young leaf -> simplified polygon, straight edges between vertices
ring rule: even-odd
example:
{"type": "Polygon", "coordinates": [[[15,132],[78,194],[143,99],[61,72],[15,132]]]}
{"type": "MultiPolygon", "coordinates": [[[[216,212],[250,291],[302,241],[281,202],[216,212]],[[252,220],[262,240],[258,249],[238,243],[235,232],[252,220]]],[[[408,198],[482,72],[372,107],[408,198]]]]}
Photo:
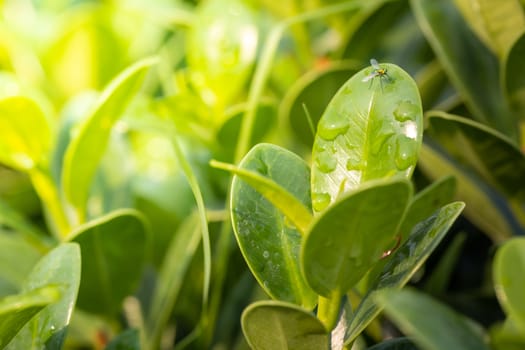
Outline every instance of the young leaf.
{"type": "MultiPolygon", "coordinates": [[[[260,284],[266,292],[274,298],[311,308],[315,305],[316,296],[306,283],[300,271],[299,262],[299,253],[301,242],[301,234],[294,225],[273,202],[287,200],[287,196],[280,196],[276,190],[270,193],[274,200],[270,201],[265,198],[268,191],[264,187],[261,195],[241,178],[235,177],[232,184],[231,207],[233,227],[240,248],[251,270],[260,284]]],[[[296,155],[282,148],[267,144],[258,144],[244,157],[239,168],[255,172],[268,178],[288,192],[288,196],[293,197],[293,202],[299,202],[309,218],[310,193],[309,170],[307,164],[296,155]]]]}
{"type": "Polygon", "coordinates": [[[318,293],[326,297],[333,295],[342,295],[354,286],[392,244],[411,197],[412,189],[408,180],[385,180],[374,182],[344,196],[318,216],[312,224],[303,244],[301,258],[304,274],[309,285],[318,293]]]}
{"type": "Polygon", "coordinates": [[[493,269],[494,281],[496,293],[499,301],[508,316],[509,316],[515,321],[517,326],[525,331],[525,301],[523,297],[525,294],[525,282],[523,278],[525,271],[525,238],[520,237],[510,240],[505,243],[498,249],[494,260],[493,269]]]}
{"type": "Polygon", "coordinates": [[[514,140],[518,139],[516,123],[505,102],[500,85],[499,68],[497,59],[479,40],[470,30],[451,0],[411,0],[411,6],[418,23],[452,83],[461,95],[469,109],[477,120],[493,127],[514,140]]]}
{"type": "Polygon", "coordinates": [[[0,300],[0,348],[4,348],[17,334],[24,325],[36,314],[46,306],[56,301],[60,298],[59,286],[45,286],[24,293],[6,297],[0,300]]]}
{"type": "Polygon", "coordinates": [[[38,167],[47,168],[49,160],[48,158],[51,147],[51,131],[49,123],[40,108],[35,102],[28,98],[20,96],[15,96],[0,100],[0,130],[2,130],[2,136],[0,139],[0,162],[18,170],[25,172],[29,172],[38,167]]]}
{"type": "Polygon", "coordinates": [[[395,251],[393,253],[365,296],[357,308],[345,335],[346,344],[352,342],[380,312],[381,308],[374,300],[374,294],[378,291],[387,288],[401,288],[409,281],[411,277],[422,265],[438,245],[456,219],[463,209],[465,205],[460,202],[455,202],[447,205],[437,211],[431,216],[414,227],[407,241],[395,251]]]}
{"type": "Polygon", "coordinates": [[[10,350],[40,348],[61,348],[63,343],[76,300],[80,281],[80,250],[78,245],[73,243],[64,243],[55,248],[43,257],[32,270],[22,288],[25,292],[51,285],[56,286],[60,292],[60,299],[43,310],[28,323],[24,327],[10,343],[6,349],[10,350]]]}
{"type": "Polygon", "coordinates": [[[410,289],[402,290],[383,290],[376,293],[375,299],[397,326],[408,336],[412,337],[421,348],[427,350],[440,350],[444,349],[455,350],[486,350],[490,348],[483,342],[483,336],[478,327],[474,322],[455,312],[447,306],[439,303],[423,293],[410,289]]]}
{"type": "Polygon", "coordinates": [[[391,64],[381,64],[379,69],[375,67],[368,67],[355,74],[348,82],[343,85],[333,98],[319,122],[312,155],[312,195],[314,211],[320,212],[345,192],[355,189],[363,183],[370,180],[394,177],[406,178],[410,176],[415,166],[422,138],[422,108],[417,86],[410,76],[400,68],[391,64]]]}
{"type": "Polygon", "coordinates": [[[144,267],[147,255],[148,241],[146,225],[142,216],[134,210],[128,209],[121,209],[80,227],[71,237],[71,241],[78,243],[82,251],[82,277],[78,297],[78,306],[84,310],[99,314],[114,315],[121,309],[121,301],[128,295],[132,293],[137,286],[144,267]]]}
{"type": "Polygon", "coordinates": [[[257,350],[290,349],[315,350],[329,349],[329,336],[321,322],[313,315],[309,312],[292,304],[274,301],[261,301],[252,304],[245,309],[242,316],[242,329],[247,340],[252,349],[257,350]]]}
{"type": "Polygon", "coordinates": [[[146,59],[131,66],[125,70],[112,81],[103,92],[94,108],[74,139],[70,143],[66,151],[62,172],[62,183],[65,196],[76,209],[81,223],[85,214],[85,210],[91,184],[100,160],[108,143],[112,127],[122,115],[131,99],[141,86],[147,69],[156,63],[156,59],[146,59]]]}

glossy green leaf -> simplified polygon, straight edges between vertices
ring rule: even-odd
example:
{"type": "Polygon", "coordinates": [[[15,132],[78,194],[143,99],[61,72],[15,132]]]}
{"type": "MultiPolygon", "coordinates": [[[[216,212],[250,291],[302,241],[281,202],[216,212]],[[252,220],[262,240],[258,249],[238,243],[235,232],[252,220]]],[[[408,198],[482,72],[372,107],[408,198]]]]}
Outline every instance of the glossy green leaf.
{"type": "Polygon", "coordinates": [[[66,151],[62,172],[62,183],[65,196],[76,209],[81,222],[84,215],[91,184],[99,163],[108,143],[112,127],[122,115],[129,103],[140,87],[145,76],[147,69],[156,63],[156,59],[146,59],[136,63],[125,70],[112,81],[103,92],[94,108],[90,111],[90,115],[82,125],[66,151]]]}
{"type": "Polygon", "coordinates": [[[465,214],[469,219],[495,241],[502,241],[510,237],[514,234],[523,231],[519,224],[514,217],[508,204],[502,196],[480,179],[473,174],[468,172],[456,162],[444,153],[434,144],[427,140],[423,145],[418,166],[426,175],[433,179],[439,178],[449,175],[454,175],[457,182],[457,197],[466,203],[465,214]]]}
{"type": "Polygon", "coordinates": [[[0,300],[0,348],[4,348],[17,334],[24,325],[36,314],[45,307],[50,304],[57,301],[60,297],[59,286],[46,286],[41,288],[36,289],[20,294],[6,297],[0,300]]]}
{"type": "Polygon", "coordinates": [[[196,11],[196,16],[188,38],[187,56],[190,69],[194,75],[194,83],[198,87],[203,98],[208,104],[223,106],[239,93],[246,81],[255,61],[257,50],[258,31],[251,10],[240,0],[211,0],[201,4],[196,11]]]}
{"type": "MultiPolygon", "coordinates": [[[[231,207],[233,227],[240,248],[252,272],[265,291],[275,299],[291,302],[311,309],[316,304],[316,296],[306,283],[300,271],[299,260],[299,253],[301,242],[301,235],[299,231],[278,207],[274,205],[242,179],[237,176],[233,178],[231,197],[231,207]]],[[[290,197],[295,197],[294,201],[302,202],[302,210],[309,210],[310,202],[310,193],[309,170],[307,164],[296,155],[280,147],[268,144],[258,144],[244,157],[239,168],[255,172],[269,179],[287,191],[290,197]]],[[[270,193],[277,201],[287,198],[280,196],[280,192],[275,191],[270,193]]]]}
{"type": "Polygon", "coordinates": [[[21,171],[28,172],[36,168],[41,167],[46,168],[49,160],[48,158],[51,147],[51,128],[46,118],[40,108],[35,102],[28,98],[20,96],[15,96],[0,100],[0,130],[2,130],[2,136],[0,139],[0,162],[21,171]]]}
{"type": "Polygon", "coordinates": [[[523,63],[523,58],[525,55],[525,33],[523,33],[515,42],[508,53],[504,62],[503,71],[502,69],[504,79],[503,86],[510,105],[515,115],[523,120],[525,119],[525,66],[523,63]]]}
{"type": "Polygon", "coordinates": [[[379,73],[372,67],[367,67],[356,74],[341,87],[328,106],[318,125],[312,156],[312,195],[314,211],[319,212],[335,201],[339,195],[356,188],[363,183],[370,180],[394,177],[410,177],[416,163],[422,137],[422,107],[416,84],[409,75],[400,68],[391,64],[382,64],[380,68],[386,70],[386,76],[375,76],[368,82],[362,80],[379,73]]]}
{"type": "Polygon", "coordinates": [[[509,110],[499,85],[499,68],[497,59],[470,30],[451,0],[411,0],[411,6],[418,23],[452,83],[461,95],[469,109],[477,120],[491,126],[515,140],[518,138],[516,122],[509,110]]]}
{"type": "Polygon", "coordinates": [[[369,350],[419,350],[413,343],[409,338],[403,337],[399,337],[401,338],[397,338],[386,340],[367,349],[369,350]]]}
{"type": "Polygon", "coordinates": [[[318,293],[326,297],[333,295],[342,295],[355,285],[372,266],[380,259],[382,254],[393,243],[403,217],[408,206],[412,190],[410,183],[405,180],[375,182],[358,190],[345,195],[315,219],[304,241],[301,256],[304,274],[309,285],[318,293]]]}
{"type": "Polygon", "coordinates": [[[82,274],[77,305],[84,310],[99,314],[114,315],[121,309],[121,302],[127,296],[133,293],[141,277],[146,262],[148,243],[148,234],[146,225],[141,215],[133,209],[122,209],[90,222],[82,226],[73,233],[70,240],[79,244],[82,252],[82,274]]]}
{"type": "Polygon", "coordinates": [[[30,291],[50,285],[57,286],[61,296],[59,300],[43,310],[25,326],[10,343],[6,349],[10,350],[25,349],[40,349],[45,347],[52,348],[58,348],[62,346],[75,304],[80,281],[80,250],[78,244],[64,243],[55,248],[43,257],[32,270],[23,286],[23,291],[30,291]]]}
{"type": "Polygon", "coordinates": [[[507,315],[511,317],[520,329],[525,330],[525,300],[523,297],[525,294],[525,281],[523,278],[525,271],[525,238],[520,237],[508,241],[501,246],[496,253],[493,267],[494,283],[497,296],[499,301],[507,315]]]}
{"type": "Polygon", "coordinates": [[[329,337],[323,325],[314,315],[307,311],[292,304],[274,301],[261,301],[252,304],[245,309],[242,316],[242,328],[249,345],[255,350],[293,349],[310,350],[316,350],[329,349],[329,337]]]}
{"type": "Polygon", "coordinates": [[[162,334],[171,314],[187,273],[190,264],[197,250],[201,238],[199,221],[197,215],[190,215],[176,232],[171,241],[163,262],[155,289],[147,321],[147,329],[150,334],[150,348],[158,348],[162,334]]]}
{"type": "Polygon", "coordinates": [[[289,120],[292,131],[299,140],[305,145],[309,147],[313,146],[315,131],[311,130],[305,108],[308,112],[312,120],[313,125],[317,125],[327,105],[339,89],[351,76],[357,72],[357,64],[353,61],[343,61],[330,64],[326,67],[318,68],[308,72],[299,79],[288,89],[279,109],[279,113],[281,120],[289,120]]]}
{"type": "Polygon", "coordinates": [[[345,337],[347,344],[354,340],[380,312],[381,308],[374,300],[374,296],[376,292],[386,288],[401,288],[408,282],[413,275],[422,265],[438,245],[441,241],[461,212],[465,205],[460,202],[456,202],[447,205],[437,211],[431,216],[414,227],[407,241],[396,250],[392,254],[373,283],[371,287],[355,311],[354,315],[348,328],[345,337]]]}
{"type": "Polygon", "coordinates": [[[385,290],[378,292],[375,296],[376,301],[383,307],[386,314],[406,335],[412,337],[415,343],[424,350],[488,350],[489,348],[484,342],[480,329],[470,320],[424,294],[411,289],[402,290],[385,290]]]}
{"type": "Polygon", "coordinates": [[[465,19],[481,41],[500,57],[503,57],[525,28],[525,15],[521,5],[518,0],[508,0],[504,1],[494,0],[454,0],[455,4],[461,12],[465,19]]]}
{"type": "MultiPolygon", "coordinates": [[[[480,176],[484,180],[507,195],[512,200],[525,206],[525,167],[525,155],[509,139],[492,129],[468,119],[438,111],[428,112],[428,122],[427,135],[438,142],[452,157],[480,176]]],[[[525,216],[522,223],[525,227],[525,216]]]]}

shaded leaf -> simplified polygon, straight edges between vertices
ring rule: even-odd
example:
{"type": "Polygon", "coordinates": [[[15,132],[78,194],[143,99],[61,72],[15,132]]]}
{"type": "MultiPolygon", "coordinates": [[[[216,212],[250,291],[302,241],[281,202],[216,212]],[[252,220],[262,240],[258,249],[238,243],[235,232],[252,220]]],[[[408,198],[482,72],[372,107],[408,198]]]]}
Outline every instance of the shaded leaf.
{"type": "Polygon", "coordinates": [[[379,313],[382,309],[374,300],[374,296],[376,292],[386,288],[401,288],[409,281],[411,277],[422,265],[438,245],[441,241],[461,212],[465,205],[460,202],[455,202],[447,205],[437,211],[427,219],[414,227],[407,241],[396,250],[392,254],[371,286],[371,287],[355,311],[353,318],[345,336],[347,344],[354,340],[379,313]]]}
{"type": "Polygon", "coordinates": [[[108,143],[112,127],[122,115],[131,99],[140,88],[146,72],[149,67],[156,63],[156,59],[145,59],[132,65],[111,81],[99,98],[98,102],[90,112],[89,116],[80,128],[77,135],[70,143],[66,151],[62,172],[62,183],[65,196],[76,209],[81,222],[85,214],[86,203],[93,178],[108,143]]]}
{"type": "Polygon", "coordinates": [[[484,342],[479,328],[475,328],[474,322],[455,312],[447,306],[441,304],[424,294],[411,289],[401,290],[383,290],[376,293],[375,299],[394,323],[407,335],[413,338],[415,343],[423,349],[430,350],[440,350],[444,349],[455,350],[481,350],[490,348],[484,342]]]}
{"type": "Polygon", "coordinates": [[[23,291],[30,291],[50,285],[57,286],[60,293],[60,299],[43,310],[26,325],[11,342],[7,348],[11,350],[24,349],[43,349],[45,344],[54,343],[59,349],[62,345],[76,301],[80,280],[80,250],[78,244],[68,243],[63,243],[44,256],[35,266],[27,278],[23,286],[23,291]]]}
{"type": "Polygon", "coordinates": [[[377,181],[347,194],[328,208],[315,219],[304,241],[301,256],[304,274],[309,285],[318,293],[326,297],[333,295],[342,295],[357,283],[370,268],[380,259],[382,254],[393,241],[406,210],[412,193],[412,189],[410,183],[404,179],[394,181],[377,181]]]}
{"type": "Polygon", "coordinates": [[[242,328],[249,345],[255,350],[291,349],[320,350],[329,348],[329,337],[323,325],[315,316],[303,309],[288,303],[273,301],[261,301],[252,304],[245,309],[242,316],[242,328]]]}
{"type": "Polygon", "coordinates": [[[515,42],[508,53],[506,57],[502,71],[503,73],[503,87],[510,105],[517,118],[524,120],[525,118],[525,66],[523,63],[523,57],[525,57],[525,31],[515,42]]]}
{"type": "Polygon", "coordinates": [[[378,75],[377,69],[373,67],[366,68],[357,73],[341,87],[328,106],[319,123],[314,143],[312,158],[312,197],[314,210],[319,212],[335,201],[339,195],[356,188],[361,184],[370,180],[393,177],[410,177],[415,166],[422,137],[422,107],[416,84],[409,75],[400,68],[391,64],[383,64],[379,66],[386,71],[386,75],[378,75]],[[362,81],[371,78],[370,82],[362,81]]]}
{"type": "Polygon", "coordinates": [[[234,177],[232,185],[231,206],[233,227],[240,248],[252,272],[265,291],[274,298],[311,308],[316,304],[316,296],[306,283],[300,271],[299,262],[299,253],[301,242],[301,233],[273,202],[281,202],[283,207],[291,203],[298,203],[298,207],[310,218],[309,170],[307,164],[296,155],[280,147],[268,144],[258,144],[246,155],[240,164],[240,168],[254,172],[272,181],[279,188],[263,187],[262,195],[250,186],[256,182],[245,183],[246,177],[234,177]],[[275,200],[267,201],[268,192],[275,200]],[[286,192],[287,196],[282,196],[283,188],[286,192]]]}
{"type": "Polygon", "coordinates": [[[461,95],[469,109],[477,120],[493,127],[514,140],[518,139],[516,122],[508,108],[499,85],[500,78],[498,60],[470,30],[451,0],[411,0],[411,7],[419,25],[452,83],[461,95]]]}
{"type": "Polygon", "coordinates": [[[133,293],[138,284],[146,261],[148,244],[147,230],[144,220],[140,214],[134,210],[128,209],[122,209],[90,222],[82,226],[72,234],[71,241],[79,243],[82,253],[82,277],[78,297],[78,306],[84,310],[99,314],[114,315],[121,309],[121,303],[124,297],[133,293]]]}
{"type": "Polygon", "coordinates": [[[139,331],[136,329],[127,329],[112,339],[110,343],[106,346],[105,350],[140,350],[141,348],[139,331]]]}
{"type": "Polygon", "coordinates": [[[367,349],[369,350],[419,350],[413,343],[410,339],[405,337],[397,338],[387,340],[377,344],[367,349]]]}

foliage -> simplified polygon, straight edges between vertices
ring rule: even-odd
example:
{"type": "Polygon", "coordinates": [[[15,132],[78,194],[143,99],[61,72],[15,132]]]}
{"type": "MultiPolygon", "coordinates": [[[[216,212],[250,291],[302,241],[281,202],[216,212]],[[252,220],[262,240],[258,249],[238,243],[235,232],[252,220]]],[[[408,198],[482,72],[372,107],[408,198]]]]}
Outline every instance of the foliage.
{"type": "Polygon", "coordinates": [[[0,345],[1,349],[168,349],[172,348],[293,349],[522,349],[525,345],[524,265],[525,189],[524,121],[525,117],[525,10],[523,1],[403,0],[274,1],[260,0],[113,0],[5,0],[0,3],[0,345]],[[389,335],[389,323],[399,327],[389,335]]]}

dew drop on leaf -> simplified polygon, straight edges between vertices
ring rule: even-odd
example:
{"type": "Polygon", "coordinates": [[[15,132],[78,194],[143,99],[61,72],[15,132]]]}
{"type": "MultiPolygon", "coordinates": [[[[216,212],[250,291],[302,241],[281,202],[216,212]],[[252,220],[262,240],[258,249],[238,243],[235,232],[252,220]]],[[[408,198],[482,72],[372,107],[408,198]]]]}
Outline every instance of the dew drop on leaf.
{"type": "Polygon", "coordinates": [[[334,140],[338,136],[344,134],[349,128],[349,120],[346,118],[338,118],[334,120],[321,120],[318,127],[318,135],[322,138],[326,140],[334,140]]]}
{"type": "Polygon", "coordinates": [[[331,198],[329,194],[327,193],[313,193],[312,198],[312,205],[315,211],[319,212],[323,210],[330,204],[331,198]]]}
{"type": "Polygon", "coordinates": [[[400,135],[396,140],[396,150],[395,161],[396,167],[400,170],[404,170],[411,166],[411,165],[415,163],[417,155],[416,149],[417,145],[416,141],[410,138],[403,135],[400,135]]]}
{"type": "Polygon", "coordinates": [[[331,172],[336,169],[337,164],[337,160],[330,152],[324,151],[326,152],[319,153],[317,159],[316,157],[316,162],[318,167],[321,172],[327,173],[331,172]]]}
{"type": "Polygon", "coordinates": [[[266,259],[268,259],[270,255],[271,254],[267,251],[264,251],[263,253],[263,257],[266,259]]]}
{"type": "Polygon", "coordinates": [[[415,118],[418,113],[418,107],[414,104],[412,102],[408,101],[405,100],[400,103],[394,111],[394,116],[396,120],[402,122],[415,119],[415,118]]]}

